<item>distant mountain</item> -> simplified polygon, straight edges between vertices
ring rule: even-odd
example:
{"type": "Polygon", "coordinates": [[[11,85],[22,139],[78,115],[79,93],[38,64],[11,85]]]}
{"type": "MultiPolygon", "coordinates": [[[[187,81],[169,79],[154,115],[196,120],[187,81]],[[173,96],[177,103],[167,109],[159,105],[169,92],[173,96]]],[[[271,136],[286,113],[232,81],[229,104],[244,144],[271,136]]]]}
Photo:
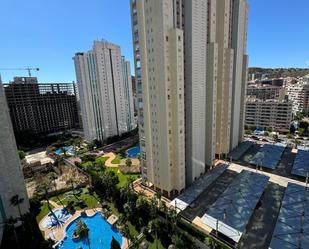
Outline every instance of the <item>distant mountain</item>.
{"type": "Polygon", "coordinates": [[[251,67],[250,69],[249,67],[248,73],[250,74],[254,73],[255,74],[260,73],[264,74],[268,74],[268,78],[272,78],[289,77],[302,77],[308,74],[309,74],[309,68],[265,68],[251,67]]]}

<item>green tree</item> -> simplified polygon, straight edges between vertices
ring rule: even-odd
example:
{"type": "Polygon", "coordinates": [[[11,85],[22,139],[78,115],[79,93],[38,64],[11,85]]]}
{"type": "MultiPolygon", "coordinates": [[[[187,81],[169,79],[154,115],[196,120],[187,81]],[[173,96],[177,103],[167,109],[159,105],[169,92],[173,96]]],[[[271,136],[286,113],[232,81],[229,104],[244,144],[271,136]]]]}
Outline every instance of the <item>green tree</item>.
{"type": "Polygon", "coordinates": [[[39,195],[43,195],[45,199],[47,202],[49,210],[52,212],[50,205],[49,198],[49,192],[51,188],[52,182],[50,178],[46,176],[38,175],[34,178],[36,178],[36,188],[35,192],[39,195]]]}
{"type": "Polygon", "coordinates": [[[156,249],[158,249],[158,231],[160,228],[159,221],[156,217],[155,219],[151,220],[148,225],[149,233],[154,233],[155,237],[156,245],[156,249]]]}
{"type": "Polygon", "coordinates": [[[111,245],[110,244],[110,249],[121,249],[121,247],[119,243],[114,237],[115,236],[112,236],[111,245]]]}
{"type": "Polygon", "coordinates": [[[90,245],[89,230],[86,224],[80,219],[77,221],[76,228],[74,231],[74,234],[78,236],[81,239],[86,239],[88,246],[89,249],[90,249],[90,245]]]}
{"type": "Polygon", "coordinates": [[[129,157],[127,160],[126,158],[126,165],[127,167],[131,167],[132,165],[132,161],[129,157]]]}
{"type": "Polygon", "coordinates": [[[105,195],[106,198],[110,199],[114,199],[116,191],[117,191],[117,185],[119,182],[118,176],[112,171],[107,171],[100,174],[100,184],[103,188],[101,189],[105,195]]]}
{"type": "Polygon", "coordinates": [[[18,150],[18,154],[20,159],[21,160],[25,158],[25,152],[22,150],[18,150]]]}
{"type": "Polygon", "coordinates": [[[274,134],[273,137],[274,141],[277,142],[279,141],[278,135],[276,134],[274,134]]]}

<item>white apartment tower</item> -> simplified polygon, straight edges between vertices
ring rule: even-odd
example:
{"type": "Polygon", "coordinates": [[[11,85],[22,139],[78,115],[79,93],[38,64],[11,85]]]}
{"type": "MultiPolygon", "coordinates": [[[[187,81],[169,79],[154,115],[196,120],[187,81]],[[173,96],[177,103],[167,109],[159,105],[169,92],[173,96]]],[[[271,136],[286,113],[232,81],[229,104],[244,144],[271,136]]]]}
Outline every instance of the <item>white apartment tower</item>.
{"type": "Polygon", "coordinates": [[[93,49],[87,52],[81,53],[76,53],[74,58],[76,75],[79,93],[84,133],[86,140],[91,141],[95,139],[104,140],[110,137],[122,134],[129,131],[135,127],[134,121],[132,88],[129,63],[121,55],[120,47],[106,41],[95,41],[93,45],[93,49]]]}
{"type": "Polygon", "coordinates": [[[18,195],[20,199],[23,199],[23,201],[20,205],[21,214],[26,214],[29,210],[29,203],[26,190],[23,173],[21,167],[20,160],[18,156],[17,147],[15,141],[14,134],[9,113],[8,107],[7,105],[3,87],[0,80],[0,142],[1,140],[0,147],[0,242],[1,244],[2,230],[2,225],[5,220],[11,217],[17,218],[20,214],[19,213],[18,207],[12,206],[10,200],[13,196],[18,195]]]}
{"type": "Polygon", "coordinates": [[[224,156],[240,143],[243,137],[245,97],[245,88],[247,69],[246,42],[247,30],[247,0],[131,0],[132,20],[137,86],[141,91],[139,98],[139,118],[142,154],[142,164],[144,180],[151,183],[164,194],[171,195],[178,193],[211,168],[216,157],[224,156]]]}
{"type": "Polygon", "coordinates": [[[130,62],[126,60],[124,56],[122,56],[122,70],[124,86],[124,90],[126,114],[127,116],[126,118],[128,130],[132,130],[132,129],[136,128],[136,123],[134,117],[134,108],[133,95],[132,84],[131,71],[130,62]]]}

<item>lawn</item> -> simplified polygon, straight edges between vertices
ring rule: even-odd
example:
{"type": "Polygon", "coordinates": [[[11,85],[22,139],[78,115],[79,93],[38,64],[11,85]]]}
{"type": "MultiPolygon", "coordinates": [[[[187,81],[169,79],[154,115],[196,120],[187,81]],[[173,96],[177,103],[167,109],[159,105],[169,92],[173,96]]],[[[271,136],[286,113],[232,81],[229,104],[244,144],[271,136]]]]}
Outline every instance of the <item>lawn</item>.
{"type": "MultiPolygon", "coordinates": [[[[36,220],[38,224],[50,211],[48,207],[48,206],[47,202],[42,202],[41,208],[40,209],[40,213],[36,216],[36,220]]],[[[52,209],[55,207],[51,204],[50,203],[50,208],[52,209]]]]}
{"type": "Polygon", "coordinates": [[[118,168],[106,168],[107,171],[111,171],[116,172],[114,173],[118,176],[119,182],[117,186],[119,187],[123,187],[126,183],[128,178],[130,177],[134,180],[135,180],[141,177],[141,175],[139,174],[124,174],[120,172],[118,168]]]}
{"type": "Polygon", "coordinates": [[[120,154],[117,154],[115,159],[114,159],[110,162],[113,164],[119,164],[120,162],[123,158],[120,154]]]}
{"type": "Polygon", "coordinates": [[[70,191],[60,195],[57,197],[53,197],[50,199],[54,201],[58,204],[67,206],[66,205],[73,200],[75,209],[79,210],[84,209],[90,209],[98,207],[100,207],[99,200],[99,199],[96,193],[90,194],[87,188],[81,188],[82,192],[78,194],[74,194],[70,191]],[[80,207],[78,204],[79,200],[80,201],[83,200],[86,206],[84,207],[80,207]]]}
{"type": "Polygon", "coordinates": [[[106,157],[102,156],[104,157],[97,157],[95,160],[96,163],[100,163],[100,162],[104,163],[109,157],[106,157]]]}
{"type": "MultiPolygon", "coordinates": [[[[153,243],[148,242],[149,244],[149,249],[156,249],[156,241],[155,239],[153,243]]],[[[166,248],[162,245],[160,240],[158,240],[158,249],[164,249],[166,248]]]]}

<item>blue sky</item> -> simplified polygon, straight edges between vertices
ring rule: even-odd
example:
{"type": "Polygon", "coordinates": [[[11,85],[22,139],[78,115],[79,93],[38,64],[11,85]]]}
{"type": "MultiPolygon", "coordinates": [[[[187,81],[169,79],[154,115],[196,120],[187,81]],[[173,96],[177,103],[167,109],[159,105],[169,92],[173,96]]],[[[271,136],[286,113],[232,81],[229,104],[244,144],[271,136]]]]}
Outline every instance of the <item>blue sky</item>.
{"type": "MultiPolygon", "coordinates": [[[[72,58],[75,52],[91,50],[93,40],[103,38],[120,45],[124,56],[133,62],[131,39],[129,0],[4,0],[0,0],[0,68],[30,67],[40,67],[41,71],[33,73],[42,82],[70,82],[75,80],[75,72],[72,58]]],[[[271,67],[309,67],[309,20],[308,16],[309,0],[249,0],[250,6],[248,41],[248,51],[250,58],[250,66],[271,67]]],[[[10,80],[15,76],[27,76],[26,71],[1,71],[4,83],[10,80]]]]}

